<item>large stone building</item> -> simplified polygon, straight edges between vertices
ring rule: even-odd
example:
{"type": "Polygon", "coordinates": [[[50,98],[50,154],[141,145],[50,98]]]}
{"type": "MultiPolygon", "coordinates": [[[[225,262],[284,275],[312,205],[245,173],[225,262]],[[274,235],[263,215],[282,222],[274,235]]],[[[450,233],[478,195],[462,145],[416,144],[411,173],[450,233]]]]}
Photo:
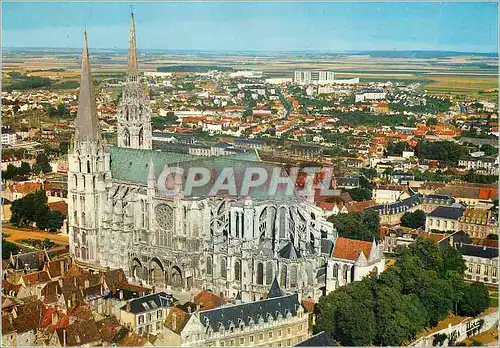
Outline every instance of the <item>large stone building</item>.
{"type": "MultiPolygon", "coordinates": [[[[337,235],[333,225],[321,217],[321,209],[305,199],[295,195],[269,195],[267,191],[253,190],[249,195],[208,195],[201,191],[187,194],[182,190],[185,177],[173,174],[165,176],[168,165],[188,169],[195,166],[206,168],[218,174],[228,168],[234,171],[235,178],[242,177],[249,166],[269,169],[270,165],[262,162],[253,150],[234,155],[202,158],[188,154],[152,150],[149,102],[140,83],[136,51],[135,30],[132,16],[127,76],[118,113],[118,146],[109,146],[102,136],[97,115],[88,51],[86,33],[82,61],[81,85],[79,92],[79,106],[75,123],[76,133],[69,154],[68,187],[68,208],[70,251],[77,262],[86,265],[124,269],[128,277],[164,290],[209,289],[230,298],[240,292],[243,301],[258,299],[266,295],[272,281],[276,276],[284,290],[315,298],[336,288],[332,270],[327,267],[337,235]],[[175,195],[164,195],[161,185],[179,189],[175,195]]],[[[368,273],[368,265],[374,263],[373,255],[383,260],[383,253],[371,254],[368,262],[358,262],[368,273]]],[[[346,277],[347,283],[364,275],[356,272],[354,277],[346,277]]]]}

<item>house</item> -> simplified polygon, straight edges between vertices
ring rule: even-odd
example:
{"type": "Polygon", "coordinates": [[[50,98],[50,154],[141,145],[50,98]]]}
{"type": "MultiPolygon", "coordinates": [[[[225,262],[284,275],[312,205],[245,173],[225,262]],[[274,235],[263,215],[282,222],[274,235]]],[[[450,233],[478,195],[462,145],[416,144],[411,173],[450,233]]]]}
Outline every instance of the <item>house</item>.
{"type": "Polygon", "coordinates": [[[391,253],[395,251],[396,247],[403,246],[407,246],[413,243],[419,235],[419,231],[406,228],[391,228],[383,227],[383,240],[382,244],[384,252],[391,253]]]}
{"type": "Polygon", "coordinates": [[[163,331],[162,324],[165,319],[170,308],[173,306],[174,298],[164,292],[157,293],[127,301],[125,305],[121,308],[120,319],[120,323],[128,328],[141,335],[144,333],[156,334],[163,331]]]}
{"type": "Polygon", "coordinates": [[[440,248],[453,247],[462,255],[466,263],[465,278],[471,281],[484,282],[484,283],[498,286],[498,247],[494,247],[485,245],[479,245],[473,244],[473,241],[468,234],[463,231],[458,231],[441,240],[439,243],[440,248]]]}
{"type": "Polygon", "coordinates": [[[459,218],[458,225],[458,230],[462,230],[469,234],[471,237],[482,238],[487,238],[488,235],[493,234],[498,234],[498,222],[495,215],[491,210],[466,208],[463,215],[459,218]]]}
{"type": "Polygon", "coordinates": [[[377,185],[373,190],[372,195],[373,199],[377,204],[390,203],[403,200],[410,197],[410,195],[406,187],[397,185],[377,185]]]}
{"type": "Polygon", "coordinates": [[[439,206],[450,206],[455,205],[456,201],[454,198],[448,195],[430,194],[423,196],[422,201],[422,210],[427,214],[431,212],[436,208],[439,206]]]}
{"type": "Polygon", "coordinates": [[[440,206],[435,209],[427,215],[425,227],[426,231],[458,231],[459,227],[459,220],[464,214],[466,208],[460,207],[444,206],[440,206]]]}
{"type": "Polygon", "coordinates": [[[458,165],[464,167],[468,170],[473,170],[479,174],[494,175],[499,175],[499,162],[498,157],[474,157],[468,156],[470,157],[463,158],[458,161],[458,165]]]}
{"type": "Polygon", "coordinates": [[[421,209],[421,197],[418,193],[398,201],[384,204],[379,204],[370,208],[378,212],[380,219],[380,224],[392,226],[400,224],[401,218],[405,212],[412,212],[421,209]]]}

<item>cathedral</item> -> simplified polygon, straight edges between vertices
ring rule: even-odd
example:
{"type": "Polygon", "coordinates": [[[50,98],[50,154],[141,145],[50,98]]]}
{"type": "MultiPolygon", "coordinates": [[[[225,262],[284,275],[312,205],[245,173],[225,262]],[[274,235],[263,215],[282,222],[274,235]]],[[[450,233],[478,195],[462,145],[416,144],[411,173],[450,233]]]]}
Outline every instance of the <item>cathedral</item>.
{"type": "MultiPolygon", "coordinates": [[[[266,165],[255,151],[216,157],[200,157],[188,154],[152,150],[152,139],[150,103],[147,92],[141,82],[137,56],[134,17],[132,13],[126,76],[117,114],[117,146],[108,145],[100,132],[88,50],[87,33],[85,33],[77,116],[75,122],[75,133],[68,156],[68,212],[70,252],[77,263],[91,267],[123,268],[131,281],[152,286],[159,290],[169,291],[210,290],[225,297],[250,301],[265,297],[275,277],[283,290],[315,299],[349,282],[357,280],[370,273],[383,271],[384,261],[383,254],[376,242],[351,241],[339,238],[333,225],[322,217],[322,210],[310,201],[294,196],[286,200],[258,194],[242,196],[220,194],[215,196],[197,195],[165,195],[158,188],[159,177],[166,166],[173,165],[189,168],[193,166],[206,166],[218,171],[228,167],[236,169],[266,165]]],[[[173,184],[181,186],[182,177],[176,177],[173,184]]]]}

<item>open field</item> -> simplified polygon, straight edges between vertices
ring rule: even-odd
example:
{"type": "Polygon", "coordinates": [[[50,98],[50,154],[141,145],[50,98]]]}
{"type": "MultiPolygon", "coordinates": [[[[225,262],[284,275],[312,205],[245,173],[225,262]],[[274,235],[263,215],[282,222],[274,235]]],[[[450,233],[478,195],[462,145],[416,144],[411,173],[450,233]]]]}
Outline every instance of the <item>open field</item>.
{"type": "MultiPolygon", "coordinates": [[[[415,58],[404,58],[374,57],[366,55],[310,55],[306,53],[294,55],[274,54],[257,54],[253,55],[235,54],[220,54],[194,53],[147,54],[141,57],[140,67],[141,71],[155,71],[160,67],[180,65],[199,66],[213,66],[228,67],[237,70],[253,69],[262,71],[269,77],[293,77],[293,70],[304,69],[330,70],[335,71],[338,79],[359,77],[362,82],[377,81],[422,82],[429,93],[480,96],[486,100],[496,100],[498,93],[498,67],[497,58],[487,57],[415,58]]],[[[25,53],[16,52],[3,57],[4,85],[9,83],[8,72],[16,71],[33,76],[45,77],[54,80],[55,88],[61,83],[70,82],[74,84],[78,82],[80,71],[79,53],[49,52],[25,53]],[[63,71],[49,71],[58,69],[63,71]]],[[[126,57],[120,53],[109,51],[94,53],[91,50],[93,73],[96,79],[109,79],[125,72],[126,57]]]]}
{"type": "Polygon", "coordinates": [[[33,230],[33,231],[26,229],[21,229],[10,227],[2,226],[2,234],[6,234],[9,236],[5,239],[12,242],[18,242],[29,239],[39,240],[43,241],[47,238],[53,242],[60,245],[68,245],[69,241],[68,236],[33,230]]]}

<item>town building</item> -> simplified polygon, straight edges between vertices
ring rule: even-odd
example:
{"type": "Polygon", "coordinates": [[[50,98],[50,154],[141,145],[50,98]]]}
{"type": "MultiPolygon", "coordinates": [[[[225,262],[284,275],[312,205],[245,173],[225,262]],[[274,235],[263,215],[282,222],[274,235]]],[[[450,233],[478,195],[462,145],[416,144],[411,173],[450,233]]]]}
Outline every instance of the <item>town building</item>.
{"type": "Polygon", "coordinates": [[[425,231],[452,231],[454,232],[459,230],[459,222],[460,218],[464,215],[465,208],[461,207],[456,207],[440,206],[435,209],[427,215],[426,220],[425,231]]]}
{"type": "Polygon", "coordinates": [[[120,319],[120,323],[140,335],[147,333],[155,335],[163,331],[163,323],[167,315],[175,300],[173,299],[172,295],[169,295],[164,292],[160,292],[127,301],[125,305],[121,308],[120,319]]]}
{"type": "Polygon", "coordinates": [[[230,304],[211,309],[201,310],[195,313],[186,313],[179,310],[171,312],[166,322],[164,337],[166,346],[216,346],[220,347],[249,346],[293,346],[309,338],[310,334],[309,327],[309,313],[306,312],[298,299],[298,295],[283,292],[275,278],[265,299],[244,303],[230,304]]]}
{"type": "Polygon", "coordinates": [[[498,234],[498,222],[495,215],[493,214],[491,210],[466,208],[464,212],[463,216],[460,217],[458,223],[458,230],[462,230],[469,234],[471,237],[480,238],[486,238],[492,234],[498,234]]]}
{"type": "Polygon", "coordinates": [[[17,142],[17,136],[15,132],[12,128],[6,127],[1,127],[1,136],[0,134],[1,140],[1,145],[15,145],[17,142]]]}
{"type": "Polygon", "coordinates": [[[293,82],[299,84],[324,84],[333,83],[335,80],[335,73],[331,71],[316,71],[305,70],[301,71],[294,71],[294,78],[293,82]]]}

